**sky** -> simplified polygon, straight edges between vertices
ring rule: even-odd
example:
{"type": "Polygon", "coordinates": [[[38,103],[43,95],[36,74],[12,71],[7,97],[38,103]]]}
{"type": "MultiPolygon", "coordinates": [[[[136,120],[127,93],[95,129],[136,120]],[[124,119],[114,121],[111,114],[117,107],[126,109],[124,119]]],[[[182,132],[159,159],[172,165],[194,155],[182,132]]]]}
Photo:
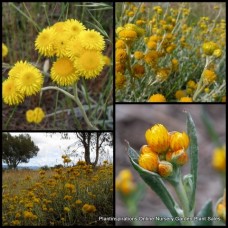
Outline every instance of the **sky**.
{"type": "MultiPolygon", "coordinates": [[[[19,166],[53,166],[59,164],[63,164],[63,160],[61,157],[64,153],[68,146],[74,143],[77,139],[75,133],[68,133],[69,139],[61,139],[61,135],[60,133],[52,134],[52,137],[48,136],[51,134],[47,134],[42,132],[31,133],[27,132],[26,133],[22,132],[18,132],[16,133],[10,133],[11,135],[28,134],[30,135],[32,140],[39,149],[37,156],[34,157],[30,159],[28,163],[20,163],[19,166]]],[[[101,162],[104,160],[109,160],[109,162],[112,162],[113,156],[113,148],[108,146],[105,150],[109,152],[105,155],[104,154],[104,159],[99,161],[101,162]]],[[[80,158],[80,160],[84,160],[83,153],[82,155],[83,147],[81,147],[77,150],[78,154],[78,157],[72,157],[70,158],[74,161],[74,165],[80,158]]],[[[91,153],[91,160],[93,161],[94,156],[91,153]]]]}

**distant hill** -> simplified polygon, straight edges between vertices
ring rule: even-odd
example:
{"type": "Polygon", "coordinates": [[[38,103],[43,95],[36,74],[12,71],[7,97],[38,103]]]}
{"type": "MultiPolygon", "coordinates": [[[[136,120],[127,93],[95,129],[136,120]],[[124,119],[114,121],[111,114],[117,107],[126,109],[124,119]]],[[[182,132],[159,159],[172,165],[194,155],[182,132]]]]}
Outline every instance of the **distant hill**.
{"type": "MultiPolygon", "coordinates": [[[[18,166],[17,169],[19,170],[23,169],[27,169],[36,170],[40,168],[40,166],[18,166]]],[[[2,165],[3,170],[4,169],[7,169],[8,166],[6,165],[2,165]]]]}

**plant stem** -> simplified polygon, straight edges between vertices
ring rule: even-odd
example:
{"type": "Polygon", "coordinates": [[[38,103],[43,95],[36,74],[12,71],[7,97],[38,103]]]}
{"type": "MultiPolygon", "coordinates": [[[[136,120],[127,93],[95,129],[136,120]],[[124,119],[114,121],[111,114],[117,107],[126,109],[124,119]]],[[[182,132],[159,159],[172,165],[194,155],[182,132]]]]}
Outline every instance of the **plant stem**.
{"type": "Polygon", "coordinates": [[[89,120],[83,107],[83,106],[78,97],[77,83],[76,82],[73,88],[74,88],[74,95],[75,101],[79,107],[80,110],[83,116],[85,121],[91,130],[97,130],[99,129],[92,125],[92,124],[89,120]]]}
{"type": "MultiPolygon", "coordinates": [[[[190,211],[189,210],[189,201],[185,190],[184,187],[182,180],[182,176],[180,172],[179,178],[179,182],[178,183],[174,185],[177,195],[180,201],[181,205],[183,209],[184,214],[183,217],[190,217],[191,215],[190,211]]],[[[192,221],[182,221],[180,222],[184,225],[193,225],[192,221]]]]}
{"type": "Polygon", "coordinates": [[[92,125],[87,116],[82,104],[81,103],[78,97],[77,89],[77,85],[75,82],[74,89],[74,96],[72,95],[68,92],[60,88],[55,86],[50,86],[44,87],[40,90],[42,91],[49,90],[49,89],[53,89],[63,93],[64,94],[68,97],[75,101],[76,103],[79,107],[80,111],[81,111],[85,121],[91,130],[98,130],[98,128],[96,128],[96,127],[92,125]]]}

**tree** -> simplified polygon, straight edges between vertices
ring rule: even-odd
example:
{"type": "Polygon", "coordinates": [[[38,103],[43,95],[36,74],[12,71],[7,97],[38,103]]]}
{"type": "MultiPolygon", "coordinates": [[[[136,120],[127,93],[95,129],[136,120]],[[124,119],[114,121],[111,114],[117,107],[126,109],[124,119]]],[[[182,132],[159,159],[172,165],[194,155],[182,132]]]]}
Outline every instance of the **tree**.
{"type": "Polygon", "coordinates": [[[7,164],[9,168],[10,169],[14,168],[15,170],[19,163],[25,162],[23,163],[28,163],[30,158],[36,156],[39,150],[39,149],[34,143],[31,139],[31,138],[28,134],[22,135],[24,134],[21,134],[17,136],[13,136],[8,133],[3,133],[2,141],[3,149],[2,154],[2,158],[3,162],[7,164]]]}
{"type": "Polygon", "coordinates": [[[105,145],[109,145],[112,146],[113,142],[112,133],[110,132],[78,132],[76,134],[79,140],[79,146],[80,144],[84,147],[85,153],[85,160],[86,164],[90,164],[94,166],[96,166],[99,158],[99,155],[103,152],[105,152],[105,145]],[[95,151],[95,159],[93,163],[91,160],[91,156],[90,158],[91,152],[91,151],[95,151]]]}
{"type": "MultiPolygon", "coordinates": [[[[78,149],[81,147],[84,147],[84,157],[86,164],[90,164],[91,165],[96,166],[100,156],[104,153],[105,153],[105,145],[112,146],[113,146],[113,136],[112,132],[77,132],[75,133],[79,141],[78,140],[69,146],[68,145],[68,149],[69,151],[71,147],[73,147],[77,149],[73,149],[71,153],[68,153],[68,156],[72,156],[76,154],[78,149]],[[95,151],[95,160],[91,162],[91,154],[94,153],[95,151]]],[[[68,133],[61,133],[61,139],[69,139],[69,137],[68,133]]],[[[56,134],[54,133],[48,133],[48,135],[52,137],[53,134],[56,134]]]]}

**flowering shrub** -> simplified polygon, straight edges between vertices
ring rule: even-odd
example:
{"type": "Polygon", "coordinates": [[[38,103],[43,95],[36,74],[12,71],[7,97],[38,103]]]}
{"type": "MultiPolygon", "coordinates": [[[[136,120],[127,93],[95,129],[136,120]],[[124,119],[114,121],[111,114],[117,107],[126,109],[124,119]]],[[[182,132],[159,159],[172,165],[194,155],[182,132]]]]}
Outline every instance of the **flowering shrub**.
{"type": "Polygon", "coordinates": [[[167,3],[160,5],[153,6],[152,3],[116,3],[116,43],[115,47],[116,65],[115,71],[116,99],[117,101],[138,102],[211,102],[215,101],[220,102],[225,102],[226,98],[226,79],[225,74],[226,44],[225,40],[226,32],[226,22],[221,15],[222,10],[222,5],[211,5],[212,11],[215,11],[213,18],[200,16],[195,19],[193,15],[196,13],[190,3],[167,3]]]}
{"type": "Polygon", "coordinates": [[[2,226],[9,226],[17,225],[24,226],[55,226],[90,225],[94,223],[101,225],[105,225],[110,224],[98,219],[101,216],[113,216],[113,164],[106,163],[94,169],[91,165],[86,165],[85,161],[79,161],[75,167],[67,167],[44,171],[27,170],[5,171],[3,177],[3,186],[4,192],[2,196],[2,226]]]}

